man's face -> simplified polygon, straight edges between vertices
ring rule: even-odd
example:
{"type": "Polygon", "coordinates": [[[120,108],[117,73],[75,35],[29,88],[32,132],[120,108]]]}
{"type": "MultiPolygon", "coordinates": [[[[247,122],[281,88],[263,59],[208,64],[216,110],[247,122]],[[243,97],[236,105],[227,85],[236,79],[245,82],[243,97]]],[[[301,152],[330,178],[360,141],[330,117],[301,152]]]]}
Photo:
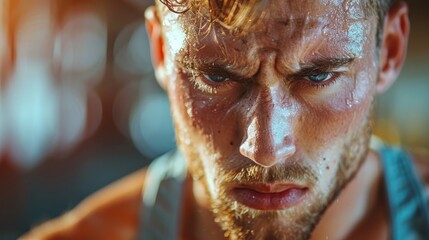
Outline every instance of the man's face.
{"type": "Polygon", "coordinates": [[[188,161],[190,171],[197,183],[202,183],[209,198],[216,220],[231,238],[260,239],[282,238],[291,239],[307,238],[325,209],[336,195],[357,170],[366,155],[370,130],[369,124],[378,69],[376,49],[376,18],[365,14],[359,1],[287,1],[269,1],[266,10],[266,16],[257,27],[251,29],[244,34],[234,34],[215,23],[210,24],[203,19],[193,18],[190,12],[184,15],[169,13],[163,15],[167,77],[167,90],[171,104],[179,146],[188,161]]]}

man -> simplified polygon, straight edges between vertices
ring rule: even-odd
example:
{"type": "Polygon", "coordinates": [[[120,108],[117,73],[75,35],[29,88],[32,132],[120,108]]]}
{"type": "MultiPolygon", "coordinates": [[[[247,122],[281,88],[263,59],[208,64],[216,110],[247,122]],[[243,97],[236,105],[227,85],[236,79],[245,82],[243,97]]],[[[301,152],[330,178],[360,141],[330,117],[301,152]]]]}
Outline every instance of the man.
{"type": "Polygon", "coordinates": [[[59,219],[44,224],[21,238],[24,239],[277,239],[429,239],[429,210],[427,197],[419,175],[428,174],[423,160],[414,160],[420,171],[415,173],[408,154],[397,149],[391,149],[373,138],[370,144],[372,110],[377,95],[385,91],[397,78],[406,54],[409,26],[407,5],[402,2],[353,0],[313,1],[291,0],[253,1],[165,1],[146,11],[147,26],[152,46],[152,56],[157,79],[169,95],[179,151],[162,156],[149,167],[99,192],[59,219]]]}

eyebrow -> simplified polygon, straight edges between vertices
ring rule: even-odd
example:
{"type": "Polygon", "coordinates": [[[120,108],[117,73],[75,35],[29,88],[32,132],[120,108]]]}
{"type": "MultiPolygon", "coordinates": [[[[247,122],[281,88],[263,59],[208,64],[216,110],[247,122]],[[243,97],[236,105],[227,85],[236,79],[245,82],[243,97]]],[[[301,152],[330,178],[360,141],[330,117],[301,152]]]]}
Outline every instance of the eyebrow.
{"type": "Polygon", "coordinates": [[[213,64],[201,64],[198,68],[197,70],[207,74],[216,74],[233,79],[244,79],[245,77],[240,73],[227,68],[227,67],[221,65],[213,64]]]}
{"type": "Polygon", "coordinates": [[[192,60],[186,59],[188,60],[184,61],[181,58],[178,62],[178,63],[181,68],[185,70],[190,70],[195,71],[206,74],[217,74],[233,79],[243,79],[245,78],[239,70],[237,71],[233,70],[236,68],[232,65],[234,64],[230,64],[222,63],[224,64],[214,62],[214,61],[207,59],[199,59],[199,61],[192,60]],[[231,66],[232,68],[228,67],[226,66],[231,66]]]}
{"type": "Polygon", "coordinates": [[[351,64],[356,58],[352,57],[348,57],[344,58],[323,58],[311,61],[312,62],[300,64],[299,70],[298,70],[296,75],[309,75],[317,73],[329,71],[344,66],[351,64]]]}
{"type": "MultiPolygon", "coordinates": [[[[334,70],[339,68],[350,64],[355,61],[356,57],[345,57],[335,58],[323,57],[304,63],[300,63],[298,68],[293,75],[298,77],[302,76],[306,76],[314,74],[318,74],[334,70]]],[[[202,73],[209,74],[218,74],[229,78],[236,79],[246,79],[243,74],[239,70],[235,72],[232,68],[225,67],[225,65],[206,60],[201,61],[194,61],[187,59],[186,63],[181,59],[183,61],[179,61],[179,65],[183,68],[190,70],[194,70],[202,73]]]]}

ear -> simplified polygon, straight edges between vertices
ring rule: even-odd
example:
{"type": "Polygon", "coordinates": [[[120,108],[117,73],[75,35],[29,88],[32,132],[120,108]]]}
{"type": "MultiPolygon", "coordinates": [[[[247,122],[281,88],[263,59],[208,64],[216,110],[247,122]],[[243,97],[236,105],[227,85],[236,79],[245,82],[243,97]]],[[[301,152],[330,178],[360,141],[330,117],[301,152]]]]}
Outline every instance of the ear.
{"type": "Polygon", "coordinates": [[[379,80],[377,84],[377,92],[381,93],[387,90],[391,86],[398,76],[399,74],[406,56],[410,26],[408,15],[408,6],[403,2],[395,5],[388,13],[384,21],[382,41],[380,47],[380,67],[379,80]]]}
{"type": "Polygon", "coordinates": [[[150,7],[145,10],[146,27],[148,34],[151,47],[151,55],[156,77],[158,81],[162,88],[166,89],[167,83],[166,70],[165,65],[164,44],[162,32],[162,27],[160,19],[158,15],[157,9],[154,5],[150,7]]]}

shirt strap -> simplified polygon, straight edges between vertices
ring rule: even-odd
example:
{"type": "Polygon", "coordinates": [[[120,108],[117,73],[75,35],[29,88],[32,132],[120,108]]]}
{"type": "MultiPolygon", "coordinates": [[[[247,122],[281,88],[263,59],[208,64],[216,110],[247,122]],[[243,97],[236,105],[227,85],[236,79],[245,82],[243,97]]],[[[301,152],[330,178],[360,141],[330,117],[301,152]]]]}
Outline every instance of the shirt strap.
{"type": "Polygon", "coordinates": [[[418,239],[429,239],[429,206],[422,183],[418,174],[415,170],[410,157],[408,153],[398,148],[392,148],[385,146],[379,150],[381,156],[384,168],[384,178],[389,204],[391,220],[391,235],[393,240],[398,240],[407,239],[411,240],[418,239]]]}
{"type": "Polygon", "coordinates": [[[179,228],[180,213],[183,188],[186,175],[186,165],[185,161],[178,151],[174,151],[166,154],[152,162],[148,169],[145,182],[142,193],[142,198],[143,202],[140,216],[141,222],[139,239],[164,240],[177,239],[179,228]]]}

